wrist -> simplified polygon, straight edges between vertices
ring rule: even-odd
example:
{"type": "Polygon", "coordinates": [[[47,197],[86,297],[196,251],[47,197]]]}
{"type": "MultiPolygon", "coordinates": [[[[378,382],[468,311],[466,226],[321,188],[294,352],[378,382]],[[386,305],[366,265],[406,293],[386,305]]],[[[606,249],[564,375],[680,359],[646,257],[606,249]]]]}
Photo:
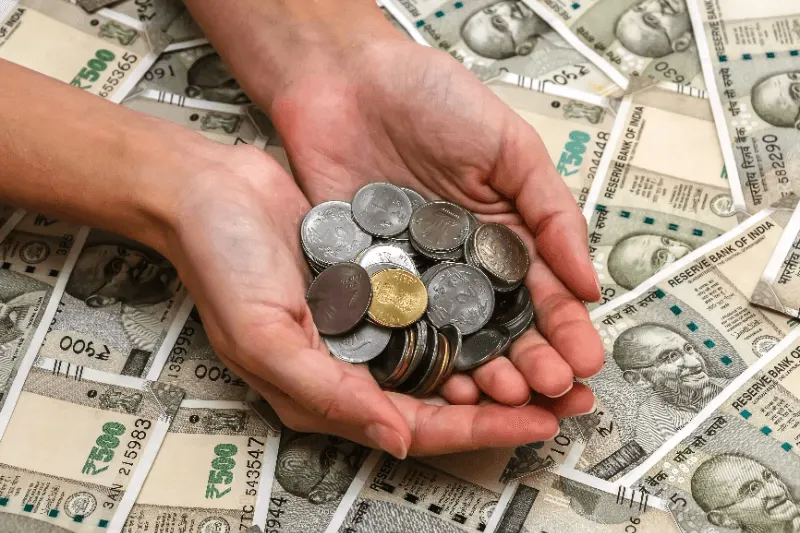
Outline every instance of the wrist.
{"type": "Polygon", "coordinates": [[[365,51],[381,42],[406,40],[404,36],[387,21],[373,0],[241,0],[233,4],[220,0],[185,0],[187,4],[250,97],[264,109],[269,110],[277,97],[290,92],[295,85],[333,79],[346,80],[353,77],[364,63],[365,51]]]}

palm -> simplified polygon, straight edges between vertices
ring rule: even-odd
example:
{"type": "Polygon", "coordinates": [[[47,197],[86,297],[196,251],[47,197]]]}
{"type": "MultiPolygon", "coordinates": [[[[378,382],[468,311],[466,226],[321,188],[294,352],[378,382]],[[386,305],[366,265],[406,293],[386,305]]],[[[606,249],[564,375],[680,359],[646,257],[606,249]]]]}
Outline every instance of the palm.
{"type": "Polygon", "coordinates": [[[475,212],[483,219],[505,223],[516,230],[535,253],[528,281],[533,296],[539,332],[530,331],[513,346],[508,359],[501,358],[473,373],[474,383],[459,379],[447,384],[442,394],[458,404],[477,400],[477,387],[502,403],[523,404],[530,394],[529,387],[548,396],[560,396],[572,386],[573,376],[589,377],[602,362],[602,347],[581,303],[573,294],[588,299],[598,296],[588,255],[584,222],[568,191],[555,172],[540,139],[530,127],[462,66],[442,53],[407,42],[393,42],[374,52],[368,73],[295,84],[286,96],[274,100],[271,112],[289,153],[298,183],[313,204],[332,199],[348,200],[365,183],[384,180],[416,189],[424,195],[452,200],[475,212]]]}

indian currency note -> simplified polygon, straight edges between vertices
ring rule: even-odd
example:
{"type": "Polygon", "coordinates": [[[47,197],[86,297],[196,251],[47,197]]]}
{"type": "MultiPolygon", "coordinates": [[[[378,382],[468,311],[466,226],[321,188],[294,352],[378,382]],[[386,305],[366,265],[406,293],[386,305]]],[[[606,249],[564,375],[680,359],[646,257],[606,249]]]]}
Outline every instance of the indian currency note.
{"type": "Polygon", "coordinates": [[[227,368],[225,364],[218,358],[212,347],[195,309],[190,313],[190,317],[183,325],[158,378],[159,382],[172,384],[185,390],[185,400],[213,400],[244,401],[249,398],[249,389],[246,383],[227,368]]]}
{"type": "Polygon", "coordinates": [[[796,318],[800,318],[800,205],[794,211],[761,277],[752,294],[751,301],[756,304],[767,307],[796,318]]]}
{"type": "Polygon", "coordinates": [[[583,207],[614,123],[614,114],[605,98],[562,87],[539,83],[532,79],[508,74],[487,83],[490,89],[527,122],[536,129],[553,161],[557,171],[569,188],[579,206],[583,207]]]}
{"type": "Polygon", "coordinates": [[[11,531],[86,532],[104,531],[115,533],[120,531],[162,444],[183,395],[179,388],[126,376],[114,375],[50,359],[40,358],[26,375],[20,374],[12,389],[15,407],[10,420],[1,415],[0,466],[0,517],[6,531],[11,523],[11,531]]]}
{"type": "Polygon", "coordinates": [[[596,65],[618,85],[627,90],[632,80],[676,83],[700,88],[704,87],[697,45],[694,38],[686,0],[561,0],[526,0],[527,4],[571,45],[596,65]]]}
{"type": "Polygon", "coordinates": [[[741,380],[694,424],[671,441],[665,452],[636,477],[635,485],[670,502],[679,525],[685,531],[800,532],[800,442],[797,429],[800,424],[800,342],[796,333],[761,360],[758,371],[741,380]]]}
{"type": "Polygon", "coordinates": [[[504,493],[510,494],[510,500],[505,507],[501,517],[496,517],[497,525],[491,524],[485,529],[494,533],[527,533],[579,531],[589,533],[682,533],[665,502],[646,493],[615,485],[573,470],[563,470],[557,474],[552,472],[542,472],[508,487],[504,493]]]}
{"type": "Polygon", "coordinates": [[[196,47],[162,54],[137,84],[136,91],[148,89],[181,95],[193,99],[227,104],[240,105],[250,103],[249,99],[219,55],[210,45],[196,47]]]}
{"type": "Polygon", "coordinates": [[[689,7],[712,106],[737,208],[753,213],[767,206],[792,207],[797,203],[800,186],[794,177],[800,169],[800,39],[800,4],[780,0],[767,0],[755,3],[742,0],[689,0],[689,7]]]}
{"type": "Polygon", "coordinates": [[[35,355],[55,312],[85,234],[80,228],[62,221],[31,212],[24,216],[17,226],[0,243],[0,407],[5,403],[8,388],[27,353],[32,351],[31,358],[35,355]]]}
{"type": "Polygon", "coordinates": [[[326,533],[347,532],[391,533],[397,531],[434,531],[441,533],[484,532],[494,512],[503,512],[498,506],[504,485],[490,480],[486,481],[465,465],[456,477],[415,459],[399,460],[389,455],[375,452],[365,463],[340,505],[326,533]]]}
{"type": "Polygon", "coordinates": [[[346,492],[370,453],[370,449],[339,437],[321,434],[299,433],[284,427],[282,433],[266,521],[259,524],[268,533],[321,533],[326,530],[346,492]]]}
{"type": "Polygon", "coordinates": [[[606,363],[598,375],[587,380],[597,399],[596,425],[589,433],[577,468],[603,479],[616,479],[643,461],[680,429],[693,420],[703,408],[785,336],[795,322],[787,317],[752,305],[749,296],[780,237],[782,226],[769,210],[750,218],[729,232],[689,254],[632,291],[593,311],[590,316],[605,346],[606,363]]]}
{"type": "Polygon", "coordinates": [[[93,13],[101,8],[108,7],[121,2],[123,0],[75,0],[75,3],[89,13],[93,13]]]}
{"type": "Polygon", "coordinates": [[[552,29],[521,0],[466,0],[455,2],[444,2],[440,0],[385,0],[387,4],[392,3],[401,18],[406,20],[429,45],[447,52],[484,80],[492,78],[506,71],[604,96],[618,96],[621,87],[585,58],[552,29]]]}
{"type": "Polygon", "coordinates": [[[23,217],[26,211],[23,209],[5,205],[0,205],[0,240],[1,242],[23,217]]]}
{"type": "Polygon", "coordinates": [[[90,15],[77,6],[61,0],[9,0],[0,4],[0,57],[67,83],[114,102],[120,102],[130,91],[155,60],[159,51],[150,48],[139,30],[99,14],[90,15]]]}
{"type": "Polygon", "coordinates": [[[125,0],[113,4],[109,10],[114,14],[108,14],[117,18],[124,17],[125,22],[133,25],[136,21],[151,41],[163,47],[166,52],[204,44],[208,42],[199,26],[191,16],[190,12],[183,5],[182,0],[125,0]]]}
{"type": "Polygon", "coordinates": [[[599,167],[583,213],[589,222],[590,253],[600,282],[604,303],[622,295],[697,248],[736,226],[737,222],[709,103],[703,92],[675,85],[660,85],[629,95],[622,100],[606,154],[599,167]]]}
{"type": "Polygon", "coordinates": [[[268,501],[280,435],[280,424],[276,415],[267,420],[245,402],[184,400],[177,412],[154,463],[123,528],[124,533],[195,531],[199,533],[248,531],[254,524],[262,524],[266,518],[268,501]]]}
{"type": "Polygon", "coordinates": [[[377,4],[385,18],[398,30],[404,35],[411,40],[415,40],[415,36],[411,33],[410,29],[403,22],[402,18],[398,15],[396,15],[397,11],[393,4],[387,4],[382,0],[377,0],[377,4]]]}
{"type": "Polygon", "coordinates": [[[39,355],[111,373],[157,380],[163,365],[193,305],[174,267],[158,253],[134,241],[102,230],[91,229],[68,280],[40,351],[39,355]]]}

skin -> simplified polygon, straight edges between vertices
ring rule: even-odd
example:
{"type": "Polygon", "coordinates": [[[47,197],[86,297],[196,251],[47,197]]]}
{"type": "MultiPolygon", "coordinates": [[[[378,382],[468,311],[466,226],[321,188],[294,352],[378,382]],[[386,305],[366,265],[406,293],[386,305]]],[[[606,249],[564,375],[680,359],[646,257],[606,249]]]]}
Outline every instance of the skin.
{"type": "Polygon", "coordinates": [[[777,127],[797,128],[800,123],[800,87],[800,72],[788,72],[790,73],[777,74],[767,78],[758,83],[754,89],[751,96],[754,111],[765,121],[777,127]]]}
{"type": "Polygon", "coordinates": [[[748,458],[731,455],[718,456],[701,466],[692,478],[692,492],[697,502],[706,513],[710,522],[718,526],[735,530],[740,529],[748,533],[792,533],[800,531],[800,510],[795,502],[791,491],[775,472],[748,458]]]}
{"type": "Polygon", "coordinates": [[[395,454],[435,454],[489,447],[507,447],[550,438],[558,432],[558,418],[592,411],[594,398],[588,388],[572,381],[596,373],[603,363],[603,347],[581,300],[598,300],[600,290],[589,259],[585,221],[535,131],[450,56],[409,42],[388,23],[374,3],[364,0],[317,2],[280,0],[196,1],[186,3],[249,96],[270,114],[285,144],[295,172],[296,184],[271,157],[251,147],[218,145],[171,125],[127,111],[9,64],[0,62],[0,101],[10,102],[0,121],[0,199],[125,234],[157,250],[173,263],[195,300],[215,351],[231,370],[254,386],[270,403],[287,426],[298,431],[332,433],[395,454]],[[309,274],[300,249],[299,224],[312,203],[335,199],[349,200],[358,188],[378,177],[435,197],[451,199],[478,213],[483,220],[504,222],[518,232],[533,252],[533,264],[527,280],[537,314],[538,331],[528,331],[507,354],[469,375],[454,376],[439,392],[451,403],[431,405],[401,394],[381,391],[366,369],[331,359],[314,326],[304,298],[309,274]],[[105,180],[96,168],[119,168],[117,180],[105,180]],[[482,392],[490,399],[478,404],[482,392]]]}
{"type": "Polygon", "coordinates": [[[691,22],[684,0],[643,0],[633,6],[621,16],[617,24],[616,31],[617,36],[626,48],[644,57],[662,57],[674,52],[685,50],[692,41],[691,22]]]}

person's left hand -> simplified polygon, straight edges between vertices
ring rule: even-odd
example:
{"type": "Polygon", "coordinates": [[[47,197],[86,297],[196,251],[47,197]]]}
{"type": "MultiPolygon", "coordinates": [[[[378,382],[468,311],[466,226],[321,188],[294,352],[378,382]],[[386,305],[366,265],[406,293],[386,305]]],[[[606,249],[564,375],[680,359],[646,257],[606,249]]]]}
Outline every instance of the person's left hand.
{"type": "Polygon", "coordinates": [[[473,75],[446,54],[403,40],[390,38],[355,51],[331,74],[301,76],[273,97],[269,111],[289,155],[297,182],[313,204],[335,199],[349,201],[357,189],[368,182],[386,181],[415,189],[428,198],[449,199],[476,213],[482,221],[502,222],[515,230],[527,243],[534,257],[526,283],[533,297],[537,329],[529,330],[513,344],[507,357],[501,357],[472,372],[471,379],[461,374],[450,379],[439,392],[451,403],[477,403],[481,391],[498,402],[510,405],[524,405],[535,390],[534,403],[548,404],[550,398],[571,394],[560,399],[560,405],[572,414],[592,411],[592,398],[582,386],[572,389],[574,377],[585,378],[598,372],[604,360],[603,347],[581,300],[598,300],[600,290],[588,254],[586,224],[571,194],[556,172],[538,134],[473,75]]]}

